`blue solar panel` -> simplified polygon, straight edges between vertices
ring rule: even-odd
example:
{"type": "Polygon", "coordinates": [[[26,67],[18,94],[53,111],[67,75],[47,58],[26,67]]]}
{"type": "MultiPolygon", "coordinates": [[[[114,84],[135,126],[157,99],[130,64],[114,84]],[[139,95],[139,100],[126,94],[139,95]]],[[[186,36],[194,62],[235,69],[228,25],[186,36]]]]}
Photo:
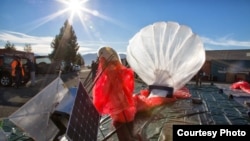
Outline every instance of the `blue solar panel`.
{"type": "Polygon", "coordinates": [[[75,141],[95,141],[97,140],[98,128],[99,124],[100,116],[98,112],[95,108],[86,90],[81,82],[79,82],[77,93],[73,107],[71,113],[66,133],[66,137],[70,140],[75,141]]]}

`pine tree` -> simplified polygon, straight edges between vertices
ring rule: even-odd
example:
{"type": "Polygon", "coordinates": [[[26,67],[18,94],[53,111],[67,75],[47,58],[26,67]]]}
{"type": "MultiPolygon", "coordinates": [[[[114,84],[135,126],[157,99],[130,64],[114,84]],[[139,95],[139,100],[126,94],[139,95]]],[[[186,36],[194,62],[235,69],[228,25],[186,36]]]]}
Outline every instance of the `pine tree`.
{"type": "Polygon", "coordinates": [[[76,57],[79,46],[77,42],[77,38],[76,36],[73,28],[68,21],[69,20],[66,20],[63,27],[60,30],[60,31],[59,35],[56,35],[54,40],[53,41],[52,40],[51,47],[53,50],[51,54],[49,54],[50,58],[51,58],[54,60],[61,61],[65,61],[67,65],[68,64],[73,63],[76,61],[76,57]]]}

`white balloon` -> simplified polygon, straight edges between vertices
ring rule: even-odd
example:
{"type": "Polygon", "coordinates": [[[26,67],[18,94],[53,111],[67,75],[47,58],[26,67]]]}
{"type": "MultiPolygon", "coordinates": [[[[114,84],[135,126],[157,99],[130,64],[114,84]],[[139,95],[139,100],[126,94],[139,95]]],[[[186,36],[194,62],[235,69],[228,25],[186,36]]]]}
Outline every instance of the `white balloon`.
{"type": "MultiPolygon", "coordinates": [[[[184,86],[187,82],[191,80],[194,75],[200,70],[203,65],[205,61],[205,50],[202,42],[198,35],[194,34],[191,29],[187,26],[179,24],[175,22],[158,22],[151,25],[147,26],[143,28],[137,33],[134,36],[129,42],[127,49],[127,60],[132,69],[133,69],[146,84],[151,85],[155,85],[173,87],[175,91],[179,89],[184,86]]],[[[165,95],[158,92],[162,90],[156,90],[150,92],[159,95],[165,95]]]]}

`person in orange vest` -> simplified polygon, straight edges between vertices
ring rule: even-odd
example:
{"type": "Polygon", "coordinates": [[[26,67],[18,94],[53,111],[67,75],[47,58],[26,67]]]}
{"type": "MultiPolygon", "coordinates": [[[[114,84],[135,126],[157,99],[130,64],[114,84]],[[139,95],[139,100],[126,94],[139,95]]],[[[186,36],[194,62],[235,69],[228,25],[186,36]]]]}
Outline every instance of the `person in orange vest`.
{"type": "Polygon", "coordinates": [[[24,72],[23,67],[21,62],[21,58],[17,56],[16,55],[11,63],[12,72],[11,74],[13,78],[15,84],[14,85],[15,88],[19,88],[19,87],[21,84],[22,79],[24,76],[24,72]]]}

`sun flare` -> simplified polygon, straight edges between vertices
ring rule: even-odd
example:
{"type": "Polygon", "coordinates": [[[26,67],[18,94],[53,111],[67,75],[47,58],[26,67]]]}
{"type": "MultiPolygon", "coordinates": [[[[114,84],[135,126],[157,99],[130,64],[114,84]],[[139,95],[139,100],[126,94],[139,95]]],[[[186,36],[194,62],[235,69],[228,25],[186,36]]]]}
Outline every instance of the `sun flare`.
{"type": "MultiPolygon", "coordinates": [[[[62,9],[45,17],[43,17],[34,22],[36,23],[36,26],[32,29],[35,29],[57,18],[58,17],[65,17],[73,26],[73,20],[79,20],[84,29],[84,31],[85,29],[88,33],[90,28],[94,26],[92,25],[87,25],[90,23],[92,24],[91,19],[92,17],[96,17],[115,23],[113,19],[111,19],[108,17],[101,14],[96,10],[89,9],[87,2],[90,0],[55,0],[56,2],[61,3],[63,7],[60,6],[62,9]]],[[[74,22],[79,22],[77,21],[76,21],[74,22]]]]}
{"type": "Polygon", "coordinates": [[[67,4],[68,6],[69,11],[75,14],[75,13],[79,13],[82,9],[83,7],[84,9],[84,3],[87,1],[85,0],[69,0],[67,4]]]}
{"type": "Polygon", "coordinates": [[[87,10],[85,6],[85,3],[89,0],[56,0],[64,4],[67,7],[63,10],[69,12],[70,15],[69,20],[71,22],[72,22],[74,17],[77,16],[81,19],[82,19],[84,12],[88,11],[87,10]]]}

